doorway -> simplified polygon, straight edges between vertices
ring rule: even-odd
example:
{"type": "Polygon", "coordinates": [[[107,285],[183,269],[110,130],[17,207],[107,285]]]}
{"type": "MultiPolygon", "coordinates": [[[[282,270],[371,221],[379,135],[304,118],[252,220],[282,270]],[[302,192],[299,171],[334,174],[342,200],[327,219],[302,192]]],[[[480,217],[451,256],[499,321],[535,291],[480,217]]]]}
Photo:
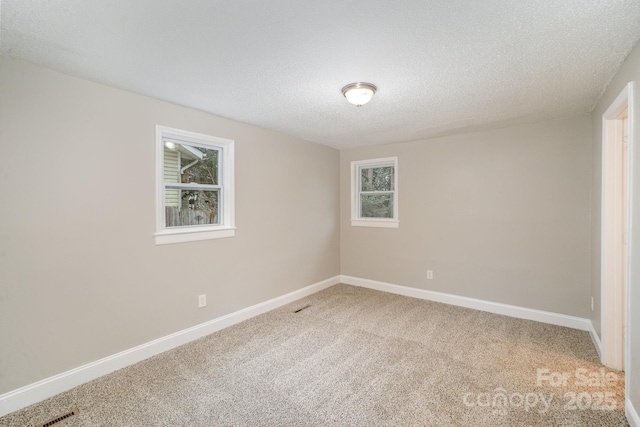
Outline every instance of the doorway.
{"type": "Polygon", "coordinates": [[[630,190],[630,159],[632,151],[630,133],[633,83],[629,83],[603,115],[603,158],[602,181],[602,274],[601,311],[602,363],[611,368],[624,371],[627,360],[628,342],[626,333],[628,316],[627,302],[629,275],[630,190]]]}

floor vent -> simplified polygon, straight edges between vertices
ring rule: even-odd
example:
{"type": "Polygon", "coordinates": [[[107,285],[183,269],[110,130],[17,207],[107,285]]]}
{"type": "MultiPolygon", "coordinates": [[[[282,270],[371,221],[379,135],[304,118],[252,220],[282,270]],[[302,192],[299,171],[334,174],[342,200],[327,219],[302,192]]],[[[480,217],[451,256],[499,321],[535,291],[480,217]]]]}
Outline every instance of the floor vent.
{"type": "Polygon", "coordinates": [[[297,313],[310,307],[312,305],[308,304],[301,308],[294,311],[294,313],[297,313]]]}
{"type": "Polygon", "coordinates": [[[44,423],[37,426],[38,427],[48,427],[56,425],[56,424],[75,416],[80,412],[77,408],[69,412],[61,415],[44,423]]]}

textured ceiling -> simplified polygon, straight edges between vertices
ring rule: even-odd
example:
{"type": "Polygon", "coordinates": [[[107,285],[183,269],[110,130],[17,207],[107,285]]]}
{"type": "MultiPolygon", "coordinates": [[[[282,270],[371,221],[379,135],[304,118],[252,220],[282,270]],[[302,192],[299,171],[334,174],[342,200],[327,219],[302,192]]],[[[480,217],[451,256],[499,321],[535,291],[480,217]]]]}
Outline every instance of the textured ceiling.
{"type": "Polygon", "coordinates": [[[421,139],[444,134],[590,113],[603,90],[640,37],[640,0],[431,0],[269,0],[3,0],[1,4],[1,53],[63,72],[339,148],[421,139]],[[357,81],[373,82],[379,90],[370,103],[358,109],[346,101],[340,91],[345,84],[357,81]]]}

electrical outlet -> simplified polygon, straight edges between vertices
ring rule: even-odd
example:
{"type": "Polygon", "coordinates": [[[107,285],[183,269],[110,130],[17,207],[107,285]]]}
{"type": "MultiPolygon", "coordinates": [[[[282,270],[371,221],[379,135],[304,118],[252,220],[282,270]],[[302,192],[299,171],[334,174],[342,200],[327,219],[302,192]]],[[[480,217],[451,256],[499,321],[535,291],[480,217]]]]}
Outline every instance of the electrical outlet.
{"type": "Polygon", "coordinates": [[[198,308],[202,308],[206,306],[206,294],[201,294],[203,295],[199,295],[198,300],[198,308]]]}
{"type": "Polygon", "coordinates": [[[594,311],[594,298],[592,295],[591,300],[591,311],[594,311]]]}
{"type": "Polygon", "coordinates": [[[429,280],[433,280],[433,271],[431,270],[427,270],[427,279],[429,280]]]}

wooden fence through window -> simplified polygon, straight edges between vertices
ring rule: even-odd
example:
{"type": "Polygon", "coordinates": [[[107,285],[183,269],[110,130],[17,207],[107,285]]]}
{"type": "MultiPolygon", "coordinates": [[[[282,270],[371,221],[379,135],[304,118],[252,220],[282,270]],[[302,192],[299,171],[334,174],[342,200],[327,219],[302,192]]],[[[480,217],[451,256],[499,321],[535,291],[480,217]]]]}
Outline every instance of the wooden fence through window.
{"type": "Polygon", "coordinates": [[[208,211],[184,208],[172,207],[166,207],[165,209],[166,227],[187,226],[196,225],[217,224],[217,217],[216,213],[212,211],[208,211]]]}

